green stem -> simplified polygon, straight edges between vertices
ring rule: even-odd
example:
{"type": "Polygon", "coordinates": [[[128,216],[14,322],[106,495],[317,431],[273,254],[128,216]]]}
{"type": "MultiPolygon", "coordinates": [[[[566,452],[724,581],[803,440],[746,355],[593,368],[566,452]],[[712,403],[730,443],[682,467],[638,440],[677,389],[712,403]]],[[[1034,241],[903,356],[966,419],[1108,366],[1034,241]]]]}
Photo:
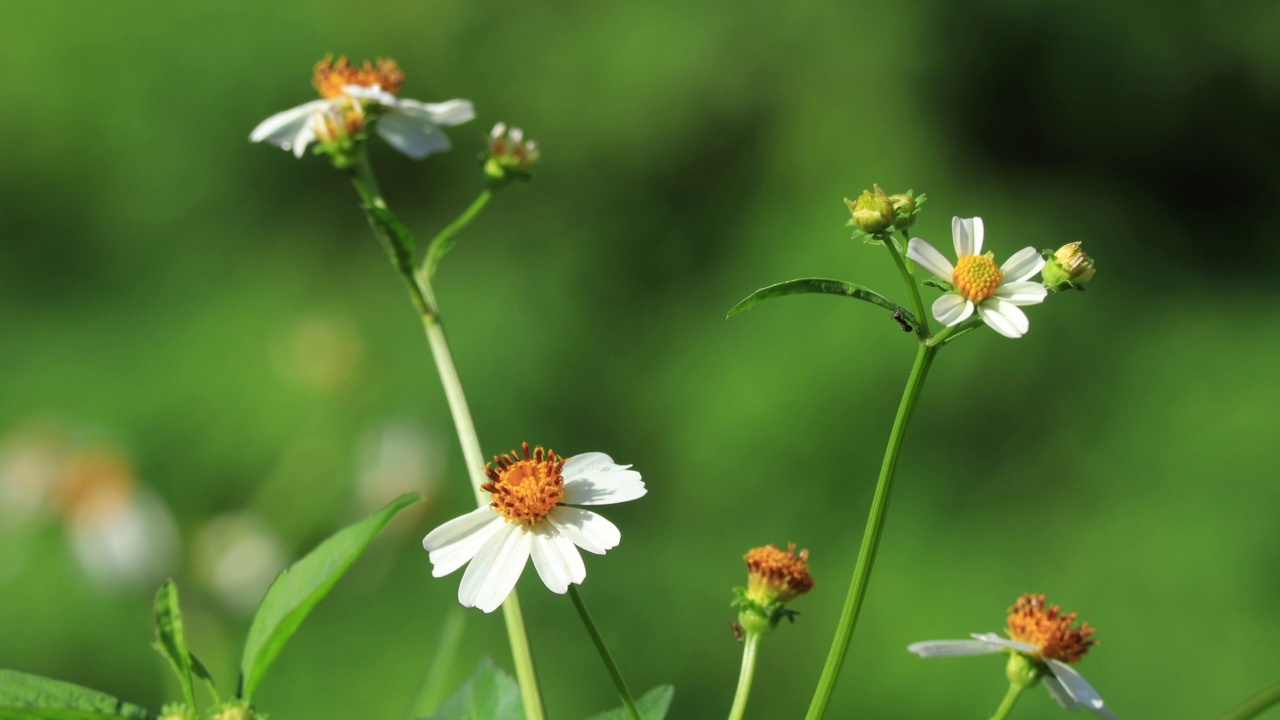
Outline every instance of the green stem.
{"type": "Polygon", "coordinates": [[[896,467],[911,416],[938,348],[920,344],[890,434],[852,579],[830,650],[807,714],[807,720],[819,720],[825,714],[853,635],[884,526],[896,467]]]}
{"type": "Polygon", "coordinates": [[[441,258],[452,247],[455,235],[472,221],[487,204],[493,196],[493,187],[488,187],[481,192],[468,208],[434,237],[429,245],[428,250],[423,262],[418,271],[419,278],[428,284],[435,273],[441,258]]]}
{"type": "Polygon", "coordinates": [[[989,720],[1004,720],[1011,711],[1024,688],[1017,684],[1011,683],[1009,689],[1006,694],[1001,703],[989,720]]]}
{"type": "Polygon", "coordinates": [[[585,605],[576,586],[570,583],[568,591],[583,622],[622,699],[623,704],[632,720],[641,720],[639,713],[634,700],[626,684],[599,631],[585,605]]]}
{"type": "Polygon", "coordinates": [[[457,651],[461,641],[466,619],[465,609],[459,605],[452,605],[447,613],[437,645],[436,653],[424,682],[411,707],[411,718],[428,717],[433,715],[445,698],[448,690],[451,672],[456,660],[457,651]]]}
{"type": "Polygon", "coordinates": [[[1270,686],[1260,691],[1247,699],[1221,716],[1220,720],[1246,720],[1256,716],[1275,705],[1280,703],[1280,680],[1270,686]]]}
{"type": "Polygon", "coordinates": [[[760,633],[752,632],[747,634],[744,646],[742,663],[739,680],[732,707],[729,716],[729,720],[741,720],[746,707],[753,679],[757,656],[759,642],[762,636],[760,633]]]}
{"type": "MultiPolygon", "coordinates": [[[[429,280],[421,274],[415,277],[411,263],[400,262],[402,248],[373,222],[376,233],[388,248],[393,263],[408,286],[415,307],[419,312],[454,422],[475,497],[479,506],[486,506],[491,500],[480,487],[487,481],[483,454],[465,396],[441,323],[439,310],[429,280]]],[[[517,595],[514,589],[503,603],[504,617],[512,653],[516,678],[520,688],[526,720],[545,720],[545,713],[529,641],[517,595]]],[[[387,206],[378,189],[377,181],[366,155],[361,154],[353,167],[353,181],[366,207],[387,210],[387,206]]],[[[469,221],[485,203],[474,203],[448,227],[455,233],[469,221]]]]}
{"type": "Polygon", "coordinates": [[[911,271],[907,266],[902,255],[898,251],[891,236],[885,235],[882,239],[883,243],[888,250],[910,294],[917,319],[916,333],[923,343],[929,336],[930,330],[926,310],[917,284],[911,271]]]}

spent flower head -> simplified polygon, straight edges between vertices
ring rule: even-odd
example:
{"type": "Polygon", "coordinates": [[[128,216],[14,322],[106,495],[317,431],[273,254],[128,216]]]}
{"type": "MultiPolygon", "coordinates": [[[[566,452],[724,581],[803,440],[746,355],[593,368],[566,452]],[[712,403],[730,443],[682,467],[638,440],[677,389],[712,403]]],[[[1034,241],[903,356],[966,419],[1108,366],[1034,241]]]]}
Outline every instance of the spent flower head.
{"type": "Polygon", "coordinates": [[[342,168],[353,163],[353,154],[372,130],[403,154],[416,159],[449,149],[450,143],[439,127],[459,124],[475,117],[471,101],[457,99],[435,104],[398,98],[405,77],[394,61],[380,58],[375,64],[366,61],[360,66],[353,65],[344,56],[335,61],[328,55],[314,67],[313,83],[321,98],[275,114],[262,122],[251,132],[250,140],[275,145],[302,157],[307,146],[314,142],[342,168]]]}
{"type": "Polygon", "coordinates": [[[1040,283],[1027,281],[1044,267],[1045,259],[1032,247],[1023,248],[998,267],[991,253],[981,254],[984,236],[984,225],[981,217],[963,219],[953,217],[953,241],[958,261],[954,265],[929,243],[921,238],[912,238],[908,245],[907,256],[951,285],[952,289],[937,299],[932,306],[932,315],[945,326],[954,326],[967,319],[976,311],[986,324],[1006,337],[1019,338],[1029,330],[1029,321],[1019,307],[1042,302],[1048,293],[1040,283]]]}
{"type": "Polygon", "coordinates": [[[570,584],[581,584],[587,572],[577,548],[600,555],[620,543],[620,531],[598,513],[570,506],[612,504],[637,499],[647,492],[640,475],[628,465],[618,465],[605,453],[591,452],[564,459],[553,451],[522,444],[523,454],[514,452],[495,457],[485,470],[490,481],[481,486],[492,498],[491,504],[449,521],[429,533],[423,541],[436,577],[442,577],[470,562],[461,582],[458,597],[462,605],[490,613],[509,596],[530,558],[544,584],[554,593],[565,594],[570,584]]]}
{"type": "Polygon", "coordinates": [[[522,129],[518,127],[508,127],[505,123],[499,122],[491,130],[487,152],[481,156],[486,176],[495,184],[502,184],[514,178],[529,179],[531,167],[540,159],[540,149],[534,140],[526,140],[522,129]]]}
{"type": "Polygon", "coordinates": [[[926,658],[1009,652],[1011,656],[1006,668],[1006,674],[1011,683],[1026,688],[1042,680],[1049,693],[1066,710],[1077,710],[1084,706],[1102,718],[1114,719],[1118,716],[1105,704],[1095,689],[1073,667],[1096,642],[1093,628],[1086,623],[1076,624],[1077,614],[1063,613],[1057,605],[1047,605],[1044,594],[1024,594],[1017,599],[1007,618],[1007,639],[994,633],[972,634],[972,640],[945,640],[918,642],[908,646],[908,651],[926,658]]]}
{"type": "MultiPolygon", "coordinates": [[[[1081,249],[1082,242],[1073,242],[1065,245],[1053,252],[1042,272],[1045,287],[1051,291],[1058,292],[1071,289],[1084,290],[1083,285],[1091,280],[1095,272],[1094,260],[1081,249]]],[[[1045,251],[1045,255],[1049,256],[1049,251],[1045,251]]]]}
{"type": "Polygon", "coordinates": [[[748,570],[748,584],[746,588],[736,588],[733,605],[740,609],[738,624],[748,633],[769,633],[783,618],[792,619],[796,613],[785,607],[789,602],[813,589],[815,583],[808,570],[808,549],[795,553],[795,544],[791,542],[785,552],[771,544],[763,547],[753,548],[744,555],[748,570]]]}

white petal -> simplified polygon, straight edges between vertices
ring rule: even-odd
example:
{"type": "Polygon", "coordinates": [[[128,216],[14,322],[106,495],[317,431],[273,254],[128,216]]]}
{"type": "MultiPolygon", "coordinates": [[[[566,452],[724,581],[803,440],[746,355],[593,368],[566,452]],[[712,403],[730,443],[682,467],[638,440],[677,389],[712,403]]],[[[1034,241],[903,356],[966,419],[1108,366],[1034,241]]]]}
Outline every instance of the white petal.
{"type": "Polygon", "coordinates": [[[979,217],[963,219],[958,217],[953,217],[953,242],[958,259],[970,255],[977,255],[981,253],[983,242],[984,228],[982,219],[979,217]]]}
{"type": "MultiPolygon", "coordinates": [[[[455,99],[440,103],[425,103],[410,99],[398,100],[396,106],[397,112],[412,118],[426,120],[437,125],[453,126],[475,119],[474,107],[469,100],[455,99]]],[[[515,129],[513,129],[512,142],[516,142],[514,138],[515,129]]]]}
{"type": "Polygon", "coordinates": [[[581,583],[585,577],[586,571],[581,557],[575,545],[552,525],[544,522],[533,526],[532,558],[540,578],[551,591],[558,594],[565,594],[570,583],[581,583]]]}
{"type": "Polygon", "coordinates": [[[1007,282],[1001,284],[994,294],[995,297],[1015,305],[1023,306],[1041,303],[1046,297],[1048,292],[1041,283],[1031,282],[1007,282]]]}
{"type": "Polygon", "coordinates": [[[1101,713],[1105,709],[1105,704],[1097,692],[1076,670],[1060,660],[1049,659],[1045,661],[1056,678],[1062,685],[1066,691],[1075,701],[1097,713],[1101,713]]]}
{"type": "Polygon", "coordinates": [[[914,643],[908,646],[907,650],[922,657],[946,657],[994,653],[1001,652],[1005,649],[999,645],[981,640],[941,640],[937,641],[927,641],[914,643]]]}
{"type": "Polygon", "coordinates": [[[954,266],[937,250],[928,242],[919,238],[912,238],[908,245],[907,256],[937,276],[949,282],[953,281],[954,271],[954,266]]]}
{"type": "Polygon", "coordinates": [[[501,516],[488,507],[484,507],[444,523],[429,533],[423,540],[423,546],[429,553],[429,558],[433,566],[433,576],[442,577],[454,571],[473,558],[482,546],[505,522],[501,516]]]}
{"type": "Polygon", "coordinates": [[[397,112],[389,112],[377,120],[376,127],[378,135],[403,154],[415,160],[420,160],[433,153],[450,150],[450,141],[438,127],[428,120],[412,118],[397,112]]]}
{"type": "Polygon", "coordinates": [[[1047,264],[1045,260],[1034,247],[1026,247],[1011,256],[1000,268],[1001,273],[1005,282],[1018,282],[1026,280],[1039,272],[1047,264]]]}
{"type": "Polygon", "coordinates": [[[985,323],[1002,335],[1011,338],[1019,338],[1029,330],[1029,322],[1025,314],[1013,304],[996,298],[991,298],[978,305],[978,313],[985,323]]]}
{"type": "Polygon", "coordinates": [[[633,500],[643,496],[647,491],[639,473],[626,466],[615,464],[609,455],[594,452],[581,454],[568,459],[562,470],[564,481],[565,503],[572,505],[586,505],[613,504],[633,500]]]}
{"type": "Polygon", "coordinates": [[[461,604],[467,607],[475,607],[487,613],[491,612],[501,605],[516,584],[530,556],[532,535],[523,523],[504,523],[497,533],[493,534],[471,561],[461,581],[458,597],[461,604]]]}
{"type": "Polygon", "coordinates": [[[984,633],[982,634],[972,634],[971,637],[986,642],[992,643],[1006,649],[1027,653],[1032,653],[1037,651],[1038,649],[1035,645],[1002,637],[994,633],[984,633]]]}
{"type": "Polygon", "coordinates": [[[354,85],[348,85],[343,87],[343,92],[351,98],[359,99],[372,100],[384,106],[394,107],[398,105],[399,101],[395,95],[383,91],[381,87],[377,85],[370,86],[354,85]]]}
{"type": "Polygon", "coordinates": [[[1043,683],[1051,697],[1063,708],[1069,711],[1073,711],[1078,710],[1080,706],[1066,691],[1052,673],[1042,676],[1043,683]]]}
{"type": "Polygon", "coordinates": [[[935,318],[945,326],[954,326],[971,316],[974,310],[974,304],[962,296],[954,293],[946,293],[939,297],[932,305],[932,312],[935,318]]]}
{"type": "Polygon", "coordinates": [[[620,541],[620,532],[614,524],[596,513],[587,510],[560,505],[552,509],[545,519],[577,546],[589,552],[600,555],[617,546],[620,541]]]}
{"type": "Polygon", "coordinates": [[[287,150],[295,149],[295,141],[303,130],[309,128],[314,117],[329,104],[329,100],[315,100],[293,108],[274,114],[257,125],[251,132],[249,139],[253,142],[262,142],[277,146],[287,150]]]}

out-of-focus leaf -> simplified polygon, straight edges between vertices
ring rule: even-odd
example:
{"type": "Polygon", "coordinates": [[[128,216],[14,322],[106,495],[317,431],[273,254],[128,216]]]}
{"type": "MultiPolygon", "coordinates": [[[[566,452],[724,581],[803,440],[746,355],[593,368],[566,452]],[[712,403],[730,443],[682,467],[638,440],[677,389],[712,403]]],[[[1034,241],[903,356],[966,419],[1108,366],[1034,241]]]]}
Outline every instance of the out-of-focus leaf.
{"type": "Polygon", "coordinates": [[[336,533],[279,575],[268,589],[256,613],[250,628],[242,658],[239,697],[249,700],[271,664],[305,618],[318,602],[325,597],[340,578],[396,514],[420,498],[415,492],[400,497],[365,519],[336,533]]]}
{"type": "Polygon", "coordinates": [[[144,708],[124,702],[107,694],[67,682],[7,669],[0,669],[0,720],[13,720],[32,718],[65,718],[69,720],[80,718],[129,718],[135,720],[151,720],[153,714],[144,708]]]}
{"type": "Polygon", "coordinates": [[[411,280],[414,276],[414,253],[415,241],[410,229],[386,208],[375,206],[364,206],[366,215],[373,230],[380,240],[397,270],[403,275],[411,280]]]}
{"type": "MultiPolygon", "coordinates": [[[[665,718],[674,693],[674,687],[670,685],[661,685],[653,688],[636,700],[636,708],[643,720],[661,720],[665,718]]],[[[590,717],[586,720],[631,720],[625,707],[619,707],[590,717]]]]}
{"type": "Polygon", "coordinates": [[[487,656],[481,662],[471,677],[452,695],[442,703],[430,720],[521,720],[525,717],[518,686],[514,678],[495,666],[487,656]]]}
{"type": "Polygon", "coordinates": [[[822,294],[842,296],[862,300],[886,309],[891,312],[900,311],[906,320],[914,326],[917,324],[913,314],[877,292],[856,284],[838,280],[815,278],[803,278],[779,283],[759,289],[741,301],[730,310],[726,317],[730,317],[766,300],[789,295],[804,294],[822,294]]]}
{"type": "Polygon", "coordinates": [[[166,659],[177,675],[187,707],[196,709],[192,676],[192,660],[186,644],[184,626],[181,615],[178,592],[175,583],[171,580],[167,580],[158,591],[155,602],[156,650],[166,659]]]}

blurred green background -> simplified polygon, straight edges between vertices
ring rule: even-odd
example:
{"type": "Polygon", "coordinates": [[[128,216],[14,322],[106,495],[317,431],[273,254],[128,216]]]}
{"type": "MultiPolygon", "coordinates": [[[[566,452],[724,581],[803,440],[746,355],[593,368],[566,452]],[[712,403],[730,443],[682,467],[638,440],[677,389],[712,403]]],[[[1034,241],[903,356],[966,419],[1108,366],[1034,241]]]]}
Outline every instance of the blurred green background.
{"type": "MultiPolygon", "coordinates": [[[[674,682],[673,719],[724,716],[740,662],[728,604],[750,546],[791,541],[810,549],[817,590],[794,605],[803,614],[765,643],[749,718],[800,718],[814,687],[847,585],[890,422],[913,354],[912,341],[880,310],[834,298],[786,298],[725,321],[725,310],[757,287],[798,276],[839,277],[903,295],[884,252],[850,240],[842,201],[874,183],[931,196],[915,234],[947,247],[951,215],[982,215],[996,256],[1083,239],[1100,270],[1088,293],[1056,296],[1029,311],[1033,329],[1019,342],[976,332],[939,355],[911,430],[870,595],[829,717],[986,718],[1006,688],[998,657],[924,661],[905,652],[907,643],[1002,629],[1005,610],[1021,592],[1040,591],[1096,626],[1101,642],[1080,668],[1123,718],[1210,718],[1277,677],[1280,624],[1280,488],[1276,481],[1280,299],[1273,289],[1280,180],[1280,3],[1194,3],[1159,10],[1102,2],[720,3],[660,0],[644,3],[160,3],[15,3],[0,27],[6,70],[0,95],[0,463],[0,665],[73,680],[155,708],[176,694],[165,667],[149,646],[151,598],[162,576],[177,578],[188,615],[190,643],[230,692],[249,613],[265,579],[331,532],[409,487],[429,499],[397,520],[301,628],[256,698],[273,717],[403,717],[425,674],[460,578],[433,579],[419,537],[472,502],[442,394],[417,319],[357,208],[349,183],[325,163],[246,141],[265,116],[311,99],[310,67],[326,53],[395,57],[407,74],[404,97],[474,100],[479,119],[449,131],[456,150],[415,164],[378,143],[373,155],[391,206],[423,237],[444,225],[482,188],[475,156],[496,120],[524,126],[546,155],[532,183],[504,190],[446,260],[436,285],[459,367],[486,451],[498,454],[528,439],[565,454],[600,449],[643,472],[651,494],[608,511],[625,541],[605,558],[590,556],[584,594],[634,690],[674,682]],[[124,507],[149,531],[123,541],[107,532],[124,507]]],[[[520,586],[551,718],[581,718],[617,702],[568,599],[546,592],[529,569],[520,586]]],[[[451,687],[487,653],[510,669],[501,617],[471,611],[451,687]]],[[[1032,692],[1015,713],[1018,718],[1060,717],[1046,693],[1032,692]]]]}

